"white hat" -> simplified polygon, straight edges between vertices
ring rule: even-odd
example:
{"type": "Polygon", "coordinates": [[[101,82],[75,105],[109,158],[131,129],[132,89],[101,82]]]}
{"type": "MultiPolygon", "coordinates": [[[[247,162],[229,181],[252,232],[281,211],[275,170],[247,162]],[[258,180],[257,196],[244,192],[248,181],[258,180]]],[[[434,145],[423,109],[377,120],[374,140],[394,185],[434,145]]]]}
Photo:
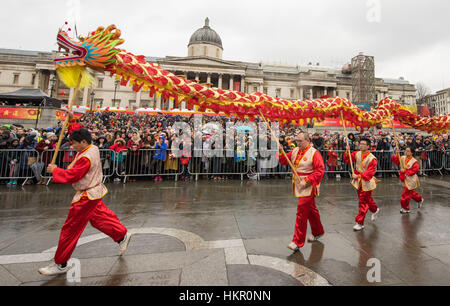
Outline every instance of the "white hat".
{"type": "Polygon", "coordinates": [[[48,138],[52,138],[50,137],[55,136],[55,133],[50,132],[46,134],[47,139],[48,138]]]}

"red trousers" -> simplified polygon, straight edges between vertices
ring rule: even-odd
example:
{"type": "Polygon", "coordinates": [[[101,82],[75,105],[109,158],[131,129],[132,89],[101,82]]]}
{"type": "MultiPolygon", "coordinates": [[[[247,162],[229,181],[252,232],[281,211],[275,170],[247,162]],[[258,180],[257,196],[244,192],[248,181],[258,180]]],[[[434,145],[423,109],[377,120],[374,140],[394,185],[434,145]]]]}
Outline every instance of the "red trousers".
{"type": "Polygon", "coordinates": [[[67,262],[70,258],[77,244],[78,240],[85,228],[88,222],[90,222],[92,226],[110,237],[116,242],[123,238],[127,232],[127,230],[120,222],[116,215],[103,203],[102,199],[90,201],[87,197],[83,196],[79,201],[72,204],[69,210],[68,216],[61,230],[60,237],[54,260],[56,264],[62,264],[67,262]]]}
{"type": "Polygon", "coordinates": [[[307,221],[309,221],[313,237],[314,236],[319,236],[324,234],[324,230],[321,222],[319,212],[316,206],[314,196],[309,196],[311,197],[299,198],[297,211],[297,215],[294,234],[293,241],[298,247],[302,247],[304,244],[306,239],[307,225],[307,221]]]}
{"type": "Polygon", "coordinates": [[[368,210],[369,210],[373,213],[375,213],[376,212],[378,208],[372,197],[372,191],[362,191],[361,186],[357,191],[358,196],[359,200],[359,211],[355,219],[356,223],[361,224],[359,225],[364,225],[364,220],[368,210]]]}
{"type": "Polygon", "coordinates": [[[409,203],[411,199],[414,199],[414,201],[419,202],[423,199],[422,198],[420,194],[413,190],[408,190],[408,188],[404,187],[403,194],[402,192],[400,203],[401,201],[401,207],[406,210],[409,210],[410,208],[409,203]]]}

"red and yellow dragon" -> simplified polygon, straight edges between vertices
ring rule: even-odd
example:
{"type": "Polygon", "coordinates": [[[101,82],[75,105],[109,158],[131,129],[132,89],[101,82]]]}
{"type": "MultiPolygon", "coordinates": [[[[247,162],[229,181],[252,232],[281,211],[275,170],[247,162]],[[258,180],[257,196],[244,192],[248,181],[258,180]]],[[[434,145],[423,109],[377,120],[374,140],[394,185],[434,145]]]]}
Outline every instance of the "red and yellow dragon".
{"type": "Polygon", "coordinates": [[[186,101],[188,109],[192,109],[196,104],[199,111],[211,110],[217,113],[221,112],[229,115],[233,115],[241,119],[247,118],[252,121],[258,116],[262,115],[269,120],[300,125],[312,119],[320,121],[327,117],[334,118],[343,117],[347,125],[352,125],[356,128],[362,130],[375,126],[394,119],[413,128],[431,133],[442,133],[450,129],[450,114],[431,118],[419,116],[411,112],[398,103],[388,98],[381,100],[373,110],[369,112],[361,110],[348,100],[340,97],[334,97],[304,101],[279,99],[260,93],[247,94],[241,92],[216,88],[183,78],[163,69],[159,65],[145,61],[145,56],[137,56],[118,48],[124,41],[121,37],[121,31],[113,25],[106,28],[100,27],[85,37],[80,37],[76,40],[69,37],[66,31],[60,29],[57,36],[57,40],[59,47],[65,50],[65,56],[54,60],[59,77],[69,87],[76,87],[78,78],[82,75],[81,87],[90,86],[94,80],[90,70],[106,72],[120,80],[122,86],[131,85],[134,91],[149,91],[150,98],[159,93],[164,100],[173,98],[177,107],[182,101],[186,101]]]}

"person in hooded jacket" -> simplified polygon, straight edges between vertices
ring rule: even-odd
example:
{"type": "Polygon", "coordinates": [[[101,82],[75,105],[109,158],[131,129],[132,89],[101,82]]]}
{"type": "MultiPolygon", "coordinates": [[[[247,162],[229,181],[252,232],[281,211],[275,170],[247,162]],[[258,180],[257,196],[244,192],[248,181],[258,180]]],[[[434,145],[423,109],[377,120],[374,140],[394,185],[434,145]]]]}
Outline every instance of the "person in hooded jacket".
{"type": "Polygon", "coordinates": [[[17,185],[17,178],[16,178],[19,174],[19,170],[20,170],[19,166],[20,156],[21,155],[20,151],[17,151],[19,147],[20,143],[18,138],[13,138],[10,142],[8,148],[7,157],[7,163],[9,167],[8,176],[12,177],[11,178],[8,184],[8,186],[15,185],[17,185]]]}
{"type": "Polygon", "coordinates": [[[151,170],[156,164],[156,174],[155,181],[162,181],[162,176],[161,178],[160,174],[164,160],[165,161],[166,157],[167,143],[166,143],[164,134],[161,134],[158,139],[158,140],[155,145],[155,155],[154,153],[153,159],[150,166],[151,170]]]}

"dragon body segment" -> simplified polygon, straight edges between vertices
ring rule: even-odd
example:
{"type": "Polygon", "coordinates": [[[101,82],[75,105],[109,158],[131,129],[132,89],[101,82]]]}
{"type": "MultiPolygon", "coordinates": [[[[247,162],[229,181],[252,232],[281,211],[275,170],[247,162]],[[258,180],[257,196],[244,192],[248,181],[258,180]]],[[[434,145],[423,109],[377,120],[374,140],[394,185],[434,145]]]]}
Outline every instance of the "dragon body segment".
{"type": "Polygon", "coordinates": [[[93,77],[89,74],[89,69],[106,72],[120,80],[122,86],[130,85],[134,91],[149,91],[150,97],[161,95],[164,100],[172,98],[177,106],[184,100],[187,104],[188,110],[197,105],[200,111],[211,110],[217,113],[222,112],[228,115],[234,115],[242,120],[246,118],[252,121],[261,114],[269,120],[302,125],[307,121],[314,119],[321,121],[327,117],[336,118],[342,116],[348,125],[353,125],[358,129],[363,130],[383,123],[388,120],[394,119],[413,128],[431,133],[438,133],[445,132],[450,129],[450,114],[433,118],[421,117],[411,112],[395,101],[388,98],[381,100],[373,110],[369,112],[361,110],[348,100],[340,97],[334,97],[303,101],[279,99],[260,93],[248,94],[236,91],[215,88],[175,75],[156,64],[146,61],[145,56],[138,56],[117,47],[125,41],[120,38],[121,32],[113,25],[106,28],[100,27],[85,38],[80,38],[76,41],[70,38],[65,31],[60,30],[57,37],[58,44],[66,51],[65,57],[54,60],[60,79],[70,87],[75,87],[75,81],[81,73],[83,77],[82,87],[92,85],[93,77]]]}

